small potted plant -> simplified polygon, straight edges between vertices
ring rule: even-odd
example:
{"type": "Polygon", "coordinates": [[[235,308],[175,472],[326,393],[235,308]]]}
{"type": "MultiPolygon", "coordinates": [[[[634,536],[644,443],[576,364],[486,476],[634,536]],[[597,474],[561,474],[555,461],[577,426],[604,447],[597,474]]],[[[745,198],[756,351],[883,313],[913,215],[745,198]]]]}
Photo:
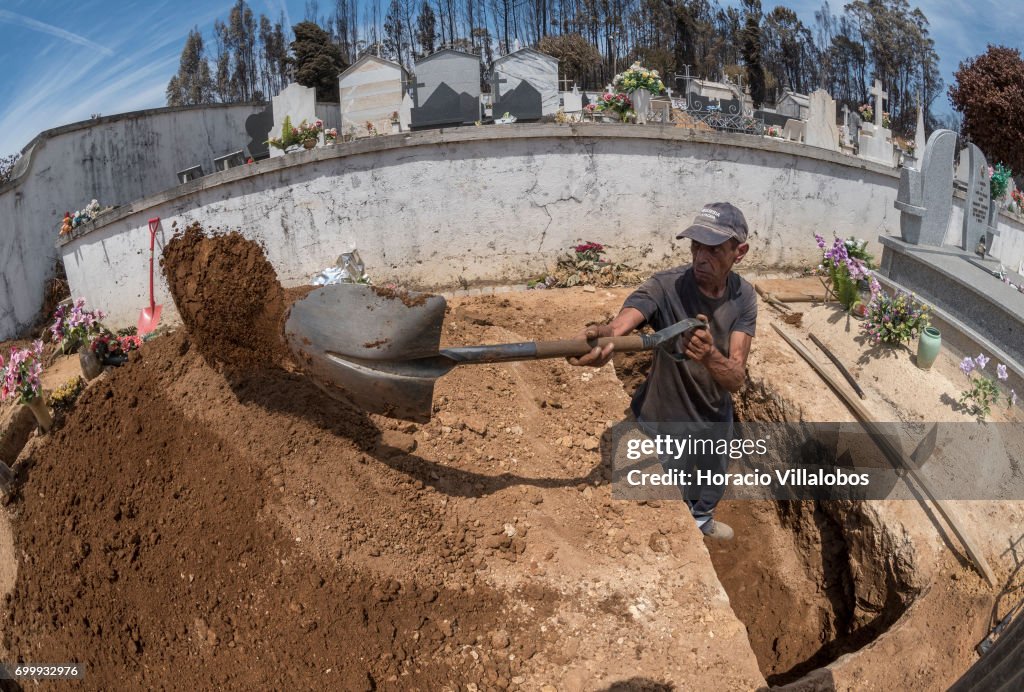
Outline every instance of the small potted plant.
{"type": "Polygon", "coordinates": [[[337,143],[338,137],[338,132],[336,128],[328,128],[323,131],[324,135],[325,144],[333,144],[337,143]]]}
{"type": "Polygon", "coordinates": [[[29,349],[12,348],[6,363],[0,355],[0,401],[16,398],[32,411],[40,427],[48,432],[54,422],[44,400],[41,383],[43,344],[37,339],[29,349]]]}

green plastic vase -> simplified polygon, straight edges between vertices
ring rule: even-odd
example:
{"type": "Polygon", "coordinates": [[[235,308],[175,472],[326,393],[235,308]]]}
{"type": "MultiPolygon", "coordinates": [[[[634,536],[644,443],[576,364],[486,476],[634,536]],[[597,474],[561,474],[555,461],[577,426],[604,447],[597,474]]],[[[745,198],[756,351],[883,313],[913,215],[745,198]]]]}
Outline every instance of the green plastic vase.
{"type": "Polygon", "coordinates": [[[922,369],[929,369],[936,360],[941,348],[941,336],[939,330],[933,327],[926,327],[920,334],[917,353],[917,366],[922,369]]]}

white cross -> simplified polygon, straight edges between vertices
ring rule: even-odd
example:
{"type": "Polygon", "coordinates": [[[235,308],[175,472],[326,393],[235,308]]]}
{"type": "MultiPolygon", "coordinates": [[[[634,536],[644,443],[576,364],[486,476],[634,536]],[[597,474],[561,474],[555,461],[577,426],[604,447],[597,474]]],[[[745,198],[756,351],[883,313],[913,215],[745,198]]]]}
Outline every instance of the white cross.
{"type": "Polygon", "coordinates": [[[875,98],[874,119],[874,125],[881,128],[882,124],[883,100],[888,98],[888,94],[883,89],[880,80],[875,79],[874,84],[869,93],[875,98]]]}

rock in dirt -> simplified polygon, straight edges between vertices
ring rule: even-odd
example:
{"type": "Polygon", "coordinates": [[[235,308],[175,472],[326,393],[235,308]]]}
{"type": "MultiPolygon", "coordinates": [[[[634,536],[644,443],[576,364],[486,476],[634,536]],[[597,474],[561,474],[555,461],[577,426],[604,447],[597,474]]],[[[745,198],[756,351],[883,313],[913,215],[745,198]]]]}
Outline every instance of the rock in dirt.
{"type": "Polygon", "coordinates": [[[416,448],[417,442],[413,435],[404,432],[389,430],[383,430],[378,445],[378,449],[386,453],[391,452],[392,454],[405,453],[412,453],[416,448]]]}

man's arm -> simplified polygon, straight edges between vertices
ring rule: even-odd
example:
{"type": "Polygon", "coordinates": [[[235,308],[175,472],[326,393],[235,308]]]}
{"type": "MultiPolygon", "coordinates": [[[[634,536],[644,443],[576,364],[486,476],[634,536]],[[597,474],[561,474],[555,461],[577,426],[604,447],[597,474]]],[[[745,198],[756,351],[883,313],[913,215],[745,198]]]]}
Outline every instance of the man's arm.
{"type": "Polygon", "coordinates": [[[730,333],[730,357],[726,357],[713,344],[710,332],[704,328],[691,332],[692,336],[685,342],[685,352],[688,357],[704,365],[708,370],[717,384],[730,392],[736,392],[743,386],[746,375],[746,363],[753,337],[744,332],[734,331],[730,333]]]}
{"type": "MultiPolygon", "coordinates": [[[[623,336],[631,333],[645,321],[644,315],[638,309],[631,307],[623,307],[620,312],[609,324],[589,327],[579,334],[576,338],[592,339],[609,336],[623,336]]],[[[571,365],[601,367],[607,363],[612,357],[614,348],[613,344],[607,344],[604,349],[595,346],[587,355],[576,358],[571,357],[567,359],[571,365]]]]}

